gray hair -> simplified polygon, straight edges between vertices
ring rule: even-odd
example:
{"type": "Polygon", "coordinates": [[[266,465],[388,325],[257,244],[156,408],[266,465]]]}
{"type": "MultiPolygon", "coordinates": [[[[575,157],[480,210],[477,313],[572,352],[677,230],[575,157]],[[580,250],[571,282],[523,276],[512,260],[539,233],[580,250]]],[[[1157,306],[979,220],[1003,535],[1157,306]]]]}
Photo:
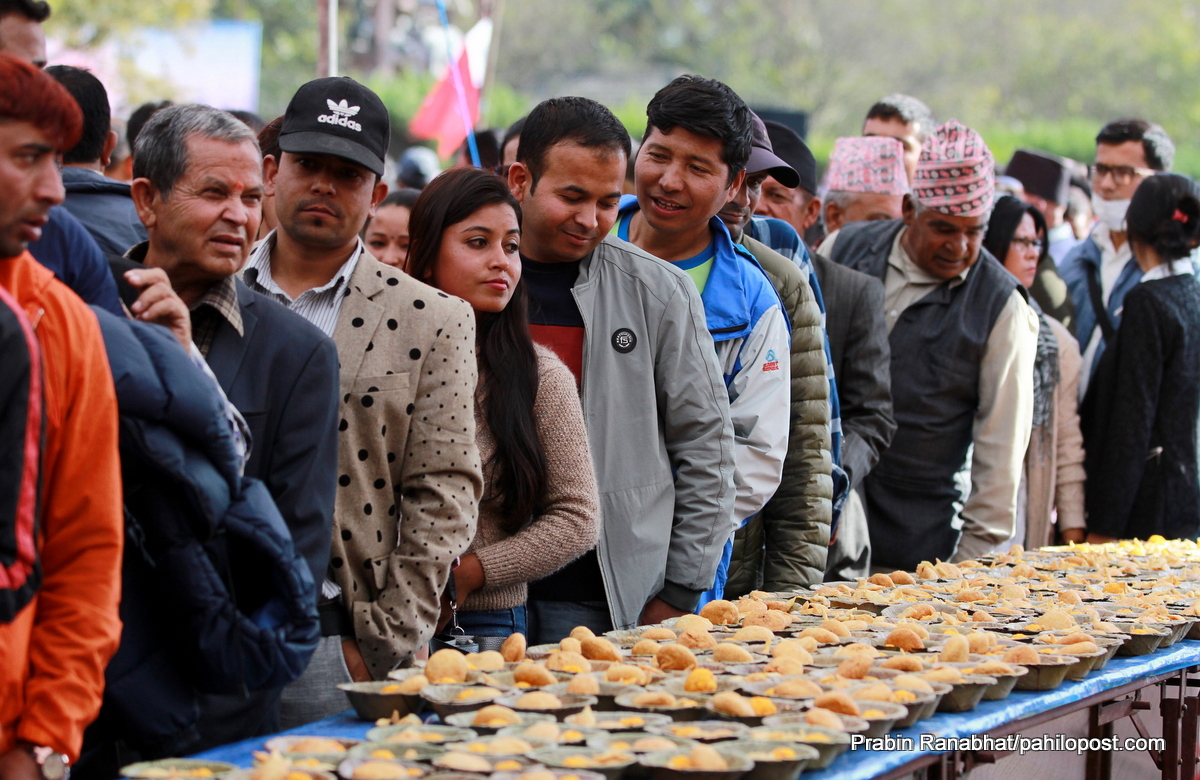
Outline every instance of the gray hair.
{"type": "Polygon", "coordinates": [[[916,124],[916,137],[923,142],[925,138],[936,126],[935,118],[928,106],[918,99],[908,95],[897,93],[882,98],[870,107],[865,119],[877,118],[884,120],[896,118],[906,124],[916,124]]]}
{"type": "Polygon", "coordinates": [[[146,178],[165,198],[169,197],[176,183],[185,174],[188,165],[187,140],[194,136],[231,143],[249,142],[254,145],[255,150],[261,157],[256,136],[248,126],[228,112],[198,104],[182,104],[168,107],[156,112],[145,124],[135,139],[133,154],[133,178],[146,178]]]}
{"type": "Polygon", "coordinates": [[[845,210],[853,201],[858,194],[854,192],[841,190],[832,190],[826,192],[823,200],[824,204],[833,203],[840,209],[845,210]]]}

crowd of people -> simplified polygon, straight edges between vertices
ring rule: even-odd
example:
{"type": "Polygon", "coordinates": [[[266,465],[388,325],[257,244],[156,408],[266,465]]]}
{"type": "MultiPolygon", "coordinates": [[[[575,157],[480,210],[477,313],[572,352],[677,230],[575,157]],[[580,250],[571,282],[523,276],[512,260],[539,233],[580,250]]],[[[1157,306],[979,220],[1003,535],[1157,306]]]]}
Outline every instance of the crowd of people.
{"type": "Polygon", "coordinates": [[[443,172],[415,149],[403,154],[400,188],[385,180],[392,128],[384,101],[351,78],[321,78],[299,86],[284,115],[271,121],[196,104],[147,103],[128,118],[124,152],[103,84],[85,69],[45,65],[44,1],[0,0],[0,584],[0,780],[109,778],[130,761],[183,754],[317,720],[347,708],[337,683],[380,679],[442,645],[494,649],[514,631],[542,644],[585,625],[597,634],[690,613],[710,599],[792,589],[1022,546],[1200,533],[1200,282],[1200,190],[1171,169],[1174,147],[1159,125],[1123,118],[1099,129],[1094,164],[1080,177],[1069,160],[1021,149],[999,175],[985,139],[954,119],[940,124],[918,99],[894,94],[869,107],[859,136],[838,139],[822,182],[812,152],[790,127],[758,118],[728,85],[698,76],[676,77],[651,99],[640,145],[604,105],[578,96],[547,99],[490,144],[483,168],[465,161],[443,172]]]}

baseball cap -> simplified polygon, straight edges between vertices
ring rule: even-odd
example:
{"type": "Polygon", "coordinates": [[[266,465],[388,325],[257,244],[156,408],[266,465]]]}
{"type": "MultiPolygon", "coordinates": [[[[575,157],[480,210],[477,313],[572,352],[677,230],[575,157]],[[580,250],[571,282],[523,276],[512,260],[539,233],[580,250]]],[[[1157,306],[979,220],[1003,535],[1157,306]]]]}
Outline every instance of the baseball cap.
{"type": "Polygon", "coordinates": [[[328,77],[311,81],[300,87],[287,107],[279,137],[279,146],[282,151],[293,153],[331,154],[361,165],[381,176],[384,171],[384,161],[390,138],[390,120],[383,102],[372,90],[347,77],[328,77]]]}
{"type": "Polygon", "coordinates": [[[814,156],[800,136],[794,130],[778,122],[769,120],[764,122],[774,153],[787,162],[798,174],[800,187],[812,194],[816,194],[818,187],[816,162],[814,156]]]}
{"type": "Polygon", "coordinates": [[[772,144],[763,120],[752,112],[752,150],[746,166],[746,174],[768,173],[786,187],[794,188],[800,185],[800,177],[796,170],[773,152],[772,144]]]}

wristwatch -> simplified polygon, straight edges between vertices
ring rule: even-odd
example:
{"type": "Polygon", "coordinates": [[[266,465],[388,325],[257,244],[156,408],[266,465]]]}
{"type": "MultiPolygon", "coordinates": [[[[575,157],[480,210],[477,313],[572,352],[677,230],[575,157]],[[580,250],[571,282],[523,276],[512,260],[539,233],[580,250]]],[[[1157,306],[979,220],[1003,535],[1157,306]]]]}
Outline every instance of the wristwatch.
{"type": "Polygon", "coordinates": [[[39,771],[43,780],[69,780],[70,773],[69,760],[67,756],[49,747],[36,745],[29,743],[24,743],[24,747],[39,767],[39,771]]]}

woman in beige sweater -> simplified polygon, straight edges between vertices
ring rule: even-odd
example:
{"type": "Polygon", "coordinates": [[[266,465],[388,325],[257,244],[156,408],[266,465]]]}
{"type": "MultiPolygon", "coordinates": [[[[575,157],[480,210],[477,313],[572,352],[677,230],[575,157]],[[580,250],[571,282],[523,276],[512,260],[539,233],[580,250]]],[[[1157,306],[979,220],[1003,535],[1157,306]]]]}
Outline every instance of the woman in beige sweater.
{"type": "MultiPolygon", "coordinates": [[[[1082,542],[1085,535],[1084,489],[1085,481],[1083,440],[1078,412],[1077,393],[1082,363],[1078,344],[1064,325],[1043,313],[1033,296],[1029,301],[1038,313],[1040,324],[1034,386],[1034,423],[1020,488],[1023,501],[1019,503],[1016,520],[1016,534],[1012,541],[1033,548],[1066,541],[1082,542]]],[[[996,200],[984,244],[1027,289],[1033,288],[1047,251],[1046,224],[1040,211],[1010,195],[996,200]]]]}
{"type": "Polygon", "coordinates": [[[478,448],[484,465],[485,489],[473,543],[454,571],[458,625],[479,640],[481,649],[494,649],[512,632],[524,633],[527,583],[553,573],[596,545],[600,531],[597,490],[580,403],[572,373],[551,351],[535,346],[529,334],[526,297],[520,278],[519,238],[520,209],[503,179],[474,168],[458,168],[440,175],[424,189],[412,209],[406,272],[470,303],[476,312],[479,379],[475,400],[478,448]]]}

